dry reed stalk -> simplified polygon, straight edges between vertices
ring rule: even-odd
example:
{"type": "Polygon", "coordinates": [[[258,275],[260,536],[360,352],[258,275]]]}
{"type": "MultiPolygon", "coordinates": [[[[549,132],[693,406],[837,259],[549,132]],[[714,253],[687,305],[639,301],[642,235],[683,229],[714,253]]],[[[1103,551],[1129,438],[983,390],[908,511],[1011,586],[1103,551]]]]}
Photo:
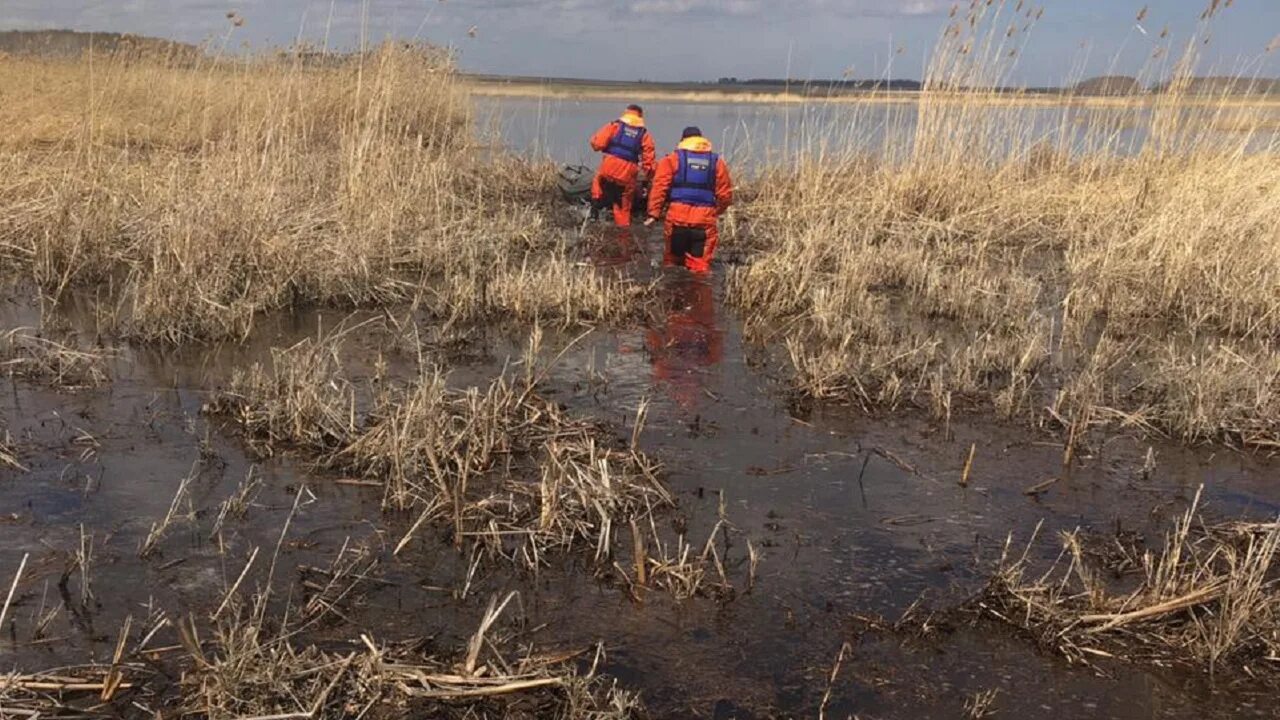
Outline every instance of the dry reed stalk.
{"type": "Polygon", "coordinates": [[[0,628],[3,628],[4,622],[7,616],[10,605],[12,601],[26,565],[30,554],[25,552],[16,572],[3,604],[0,608],[0,628]]]}
{"type": "Polygon", "coordinates": [[[841,647],[834,663],[828,679],[827,685],[819,706],[819,720],[824,720],[826,707],[829,703],[834,687],[837,678],[846,654],[852,651],[851,647],[848,643],[844,643],[841,647]]]}
{"type": "Polygon", "coordinates": [[[186,498],[187,491],[190,484],[195,479],[196,469],[194,465],[191,473],[181,479],[165,516],[157,523],[152,524],[138,551],[138,557],[144,559],[151,555],[156,549],[158,544],[163,538],[175,520],[179,518],[179,507],[186,498]]]}
{"type": "Polygon", "coordinates": [[[959,485],[963,488],[967,488],[969,483],[969,479],[976,451],[976,443],[973,443],[967,455],[959,482],[959,485]]]}
{"type": "Polygon", "coordinates": [[[211,539],[219,536],[226,521],[230,519],[243,519],[254,501],[263,484],[263,480],[256,464],[248,470],[246,476],[239,482],[235,491],[224,501],[220,505],[209,535],[211,539]]]}
{"type": "Polygon", "coordinates": [[[86,533],[82,522],[79,528],[79,542],[75,558],[75,565],[80,578],[80,601],[82,607],[87,607],[89,603],[94,597],[91,584],[92,566],[94,555],[94,536],[86,533]]]}

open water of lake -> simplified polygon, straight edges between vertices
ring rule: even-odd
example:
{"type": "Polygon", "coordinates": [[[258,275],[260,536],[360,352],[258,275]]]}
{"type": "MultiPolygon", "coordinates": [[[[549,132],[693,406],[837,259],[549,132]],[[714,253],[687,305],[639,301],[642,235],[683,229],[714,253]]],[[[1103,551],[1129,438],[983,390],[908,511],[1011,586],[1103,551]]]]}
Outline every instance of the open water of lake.
{"type": "MultiPolygon", "coordinates": [[[[851,149],[882,156],[888,147],[909,148],[921,123],[921,112],[915,102],[830,103],[818,101],[811,104],[644,102],[647,123],[662,153],[673,149],[685,126],[696,125],[736,166],[748,168],[765,161],[794,156],[799,151],[839,151],[851,149]]],[[[977,143],[996,153],[1003,148],[1068,147],[1077,154],[1107,146],[1119,155],[1135,154],[1151,140],[1152,110],[1130,107],[995,104],[979,111],[967,110],[962,117],[956,108],[941,127],[962,129],[982,123],[988,130],[977,143]]],[[[484,98],[477,98],[477,121],[510,149],[567,164],[595,164],[597,156],[589,147],[589,137],[600,126],[619,115],[624,103],[612,100],[579,100],[559,98],[484,98]]],[[[1243,144],[1252,152],[1280,149],[1280,108],[1230,109],[1221,112],[1187,108],[1185,129],[1169,142],[1180,148],[1209,132],[1219,146],[1233,150],[1243,144]],[[1254,132],[1241,132],[1240,126],[1262,128],[1254,132]]]]}

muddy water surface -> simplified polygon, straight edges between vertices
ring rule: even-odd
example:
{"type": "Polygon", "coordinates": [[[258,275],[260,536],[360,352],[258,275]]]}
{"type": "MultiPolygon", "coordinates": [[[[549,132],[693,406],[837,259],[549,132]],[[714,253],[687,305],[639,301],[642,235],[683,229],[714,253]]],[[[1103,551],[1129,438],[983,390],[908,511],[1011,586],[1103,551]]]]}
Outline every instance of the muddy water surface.
{"type": "MultiPolygon", "coordinates": [[[[384,640],[422,637],[450,649],[470,634],[492,593],[520,590],[520,619],[538,644],[574,648],[605,644],[605,670],[640,692],[656,717],[814,717],[957,718],[973,693],[999,690],[995,705],[1003,717],[1192,718],[1273,717],[1271,697],[1228,683],[1211,684],[1199,676],[1120,665],[1076,669],[999,626],[957,626],[923,639],[867,630],[860,617],[896,618],[915,602],[942,609],[977,593],[1010,532],[1018,539],[1077,527],[1158,535],[1204,483],[1212,515],[1270,518],[1280,511],[1274,464],[1221,449],[1186,449],[1121,435],[1090,448],[1064,473],[1061,446],[1052,435],[978,419],[956,419],[947,427],[915,415],[874,416],[837,408],[803,409],[790,400],[781,354],[745,344],[717,281],[651,268],[658,238],[643,230],[622,235],[592,229],[586,242],[599,265],[656,281],[661,302],[644,323],[590,334],[548,335],[544,356],[562,354],[545,383],[546,392],[579,414],[609,421],[625,436],[640,403],[651,402],[641,447],[661,460],[680,507],[659,522],[683,528],[698,547],[723,513],[734,529],[723,553],[740,590],[733,598],[678,601],[656,592],[634,597],[577,557],[553,559],[537,576],[485,562],[469,577],[470,558],[434,529],[396,558],[390,552],[414,518],[382,512],[381,491],[314,470],[300,457],[259,457],[227,426],[200,413],[209,391],[276,348],[367,317],[326,310],[265,320],[248,343],[173,351],[124,347],[111,363],[110,385],[57,391],[20,378],[0,380],[0,410],[30,472],[0,471],[0,574],[6,586],[24,553],[32,558],[0,643],[0,662],[29,669],[108,658],[124,617],[209,611],[217,606],[254,547],[274,548],[295,501],[299,507],[281,546],[280,573],[299,580],[306,565],[326,565],[344,544],[368,546],[380,563],[380,578],[338,625],[316,629],[317,642],[365,631],[384,640]],[[209,536],[215,509],[251,472],[262,478],[262,491],[243,520],[229,521],[219,542],[209,536]],[[165,515],[183,477],[191,488],[177,521],[146,560],[137,553],[153,524],[165,515]],[[77,572],[62,580],[70,555],[82,545],[82,527],[93,548],[88,595],[77,572]],[[762,554],[755,586],[745,592],[747,540],[762,554]],[[970,487],[957,484],[971,444],[977,447],[970,487]],[[58,614],[34,637],[38,617],[59,607],[58,614]],[[847,643],[839,673],[829,683],[833,664],[847,643]],[[1043,494],[1025,491],[1057,477],[1043,494]],[[1150,449],[1157,471],[1142,471],[1150,449]]],[[[485,382],[521,351],[526,331],[490,328],[449,354],[455,384],[485,382]]],[[[412,372],[412,357],[373,324],[350,334],[344,363],[356,381],[370,379],[380,357],[396,372],[412,372]]],[[[30,304],[9,301],[0,312],[0,329],[33,324],[39,317],[30,304]]],[[[69,318],[91,342],[92,324],[83,316],[69,318]]]]}

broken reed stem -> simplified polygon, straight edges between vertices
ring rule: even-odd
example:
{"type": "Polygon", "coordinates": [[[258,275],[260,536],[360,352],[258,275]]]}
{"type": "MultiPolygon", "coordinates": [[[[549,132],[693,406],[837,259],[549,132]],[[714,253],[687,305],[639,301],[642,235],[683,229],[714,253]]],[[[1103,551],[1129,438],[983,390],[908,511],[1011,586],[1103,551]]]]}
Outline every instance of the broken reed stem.
{"type": "Polygon", "coordinates": [[[83,523],[79,524],[79,530],[80,540],[76,558],[76,562],[80,577],[80,597],[81,605],[86,607],[93,597],[91,586],[91,566],[93,555],[93,535],[87,535],[83,523]]]}
{"type": "Polygon", "coordinates": [[[128,615],[125,620],[118,634],[117,643],[110,666],[104,679],[100,700],[104,702],[109,702],[123,680],[123,674],[119,671],[119,666],[123,658],[125,648],[133,620],[132,615],[128,615]]]}
{"type": "Polygon", "coordinates": [[[30,554],[25,552],[9,589],[3,606],[0,606],[0,629],[4,628],[4,623],[11,603],[26,566],[30,554]]]}
{"type": "Polygon", "coordinates": [[[212,616],[212,620],[216,621],[231,601],[232,598],[237,591],[253,565],[259,552],[259,547],[255,546],[250,556],[236,580],[225,594],[223,600],[215,611],[212,616]]]}
{"type": "Polygon", "coordinates": [[[300,504],[303,493],[307,491],[306,485],[302,484],[298,489],[275,546],[266,580],[263,599],[259,602],[257,615],[260,623],[262,615],[266,610],[265,596],[270,594],[277,562],[286,537],[300,504]]]}
{"type": "Polygon", "coordinates": [[[633,545],[633,563],[636,575],[636,583],[641,587],[646,587],[648,583],[647,576],[647,566],[648,560],[644,538],[636,521],[633,517],[630,522],[633,545]]]}
{"type": "Polygon", "coordinates": [[[639,441],[645,425],[647,418],[650,402],[648,398],[642,398],[637,409],[634,423],[631,435],[630,446],[632,453],[639,452],[639,441]]]}
{"type": "Polygon", "coordinates": [[[498,605],[496,595],[491,596],[488,607],[478,629],[469,642],[467,655],[463,668],[466,676],[474,676],[479,656],[484,644],[485,634],[502,613],[513,598],[517,597],[519,593],[512,590],[498,605]]]}
{"type": "Polygon", "coordinates": [[[820,703],[818,716],[819,720],[825,720],[825,711],[829,703],[841,666],[846,654],[851,651],[851,646],[846,641],[841,647],[832,668],[824,694],[820,703]]]}
{"type": "Polygon", "coordinates": [[[163,538],[173,521],[179,506],[184,498],[189,485],[194,478],[197,466],[193,465],[192,471],[181,480],[168,509],[165,515],[159,523],[153,523],[138,552],[138,557],[144,559],[153,553],[157,545],[163,538]]]}
{"type": "Polygon", "coordinates": [[[963,488],[967,488],[969,483],[969,478],[973,463],[976,451],[976,443],[972,443],[970,448],[963,469],[961,478],[958,484],[963,488]]]}

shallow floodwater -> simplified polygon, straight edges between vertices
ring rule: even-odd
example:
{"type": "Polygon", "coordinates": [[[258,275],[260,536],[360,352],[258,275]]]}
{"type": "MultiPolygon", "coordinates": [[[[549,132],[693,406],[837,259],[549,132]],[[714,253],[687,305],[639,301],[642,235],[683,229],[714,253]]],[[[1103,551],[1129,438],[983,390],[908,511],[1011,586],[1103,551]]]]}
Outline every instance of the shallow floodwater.
{"type": "MultiPolygon", "coordinates": [[[[882,156],[887,140],[896,147],[909,148],[921,119],[915,102],[844,103],[816,101],[805,104],[666,102],[645,102],[646,121],[661,154],[674,148],[686,126],[697,126],[740,169],[796,156],[800,152],[840,152],[849,150],[882,156]]],[[[965,126],[988,121],[993,132],[982,140],[990,143],[989,151],[998,153],[1008,148],[1063,147],[1079,152],[1102,148],[1123,156],[1139,151],[1150,138],[1151,110],[1107,106],[993,105],[957,120],[965,126]]],[[[596,164],[599,156],[589,148],[589,137],[605,123],[617,118],[624,103],[614,101],[511,97],[482,97],[475,99],[478,122],[507,148],[564,164],[596,164]]],[[[1250,151],[1272,150],[1280,139],[1280,108],[1249,109],[1247,117],[1257,119],[1258,132],[1248,134],[1223,129],[1241,124],[1230,108],[1220,114],[1188,109],[1189,129],[1176,143],[1207,133],[1232,151],[1244,143],[1250,151]]]]}
{"type": "MultiPolygon", "coordinates": [[[[389,552],[414,518],[382,512],[380,489],[340,483],[290,455],[255,458],[233,430],[199,412],[211,389],[276,348],[361,317],[330,310],[268,319],[246,344],[176,350],[124,348],[112,366],[113,383],[97,389],[58,392],[23,380],[0,379],[0,408],[30,473],[0,470],[0,577],[6,585],[24,552],[32,558],[0,647],[2,663],[29,669],[108,658],[125,615],[144,616],[151,601],[171,612],[209,612],[235,579],[252,547],[274,547],[295,497],[302,501],[282,549],[281,568],[325,565],[344,543],[365,544],[381,561],[381,577],[334,635],[366,631],[383,641],[431,637],[438,647],[455,648],[472,632],[490,595],[517,588],[524,620],[539,644],[581,649],[602,641],[609,655],[602,669],[642,693],[654,717],[752,718],[817,717],[841,646],[850,645],[824,708],[828,717],[957,718],[972,694],[996,689],[1000,717],[1205,718],[1275,717],[1271,695],[1183,673],[1112,664],[1104,675],[1038,652],[1030,642],[987,622],[922,640],[864,631],[856,617],[897,617],[921,597],[926,606],[947,608],[978,591],[1009,532],[1024,542],[1043,521],[1043,534],[1078,527],[1159,535],[1204,483],[1210,516],[1273,518],[1280,510],[1275,465],[1265,459],[1214,448],[1188,449],[1119,434],[1089,451],[1066,473],[1056,437],[980,418],[954,421],[949,430],[910,413],[880,417],[838,407],[805,411],[790,400],[785,366],[771,350],[745,345],[718,281],[650,268],[660,239],[655,232],[589,229],[586,254],[606,269],[657,281],[661,308],[639,325],[599,330],[570,348],[570,337],[548,337],[547,357],[569,346],[546,382],[546,392],[578,414],[613,422],[624,435],[641,401],[652,401],[641,448],[660,460],[680,507],[662,522],[681,517],[695,546],[709,535],[723,505],[734,532],[724,557],[732,575],[742,577],[748,539],[762,554],[756,587],[725,602],[702,598],[679,602],[657,592],[637,601],[572,558],[555,559],[536,576],[488,563],[467,583],[468,558],[435,532],[396,558],[389,552]],[[264,478],[263,491],[244,520],[230,523],[222,549],[208,538],[210,514],[252,468],[264,478]],[[180,479],[190,475],[193,520],[177,524],[151,559],[138,560],[137,549],[152,523],[165,514],[180,479]],[[91,601],[80,607],[78,581],[58,582],[84,527],[95,543],[91,601]],[[38,643],[28,635],[42,609],[64,607],[38,643]],[[977,447],[971,486],[956,484],[971,443],[977,447]],[[1029,497],[1024,489],[1060,477],[1046,493],[1029,497]],[[1149,478],[1141,471],[1150,448],[1159,467],[1149,478]]],[[[494,328],[483,332],[454,363],[453,383],[488,382],[509,355],[518,357],[525,333],[494,328]]],[[[371,377],[373,358],[384,353],[393,368],[410,364],[374,332],[351,336],[345,361],[355,380],[371,377]]],[[[35,308],[13,300],[0,306],[0,329],[32,323],[35,308]]]]}

